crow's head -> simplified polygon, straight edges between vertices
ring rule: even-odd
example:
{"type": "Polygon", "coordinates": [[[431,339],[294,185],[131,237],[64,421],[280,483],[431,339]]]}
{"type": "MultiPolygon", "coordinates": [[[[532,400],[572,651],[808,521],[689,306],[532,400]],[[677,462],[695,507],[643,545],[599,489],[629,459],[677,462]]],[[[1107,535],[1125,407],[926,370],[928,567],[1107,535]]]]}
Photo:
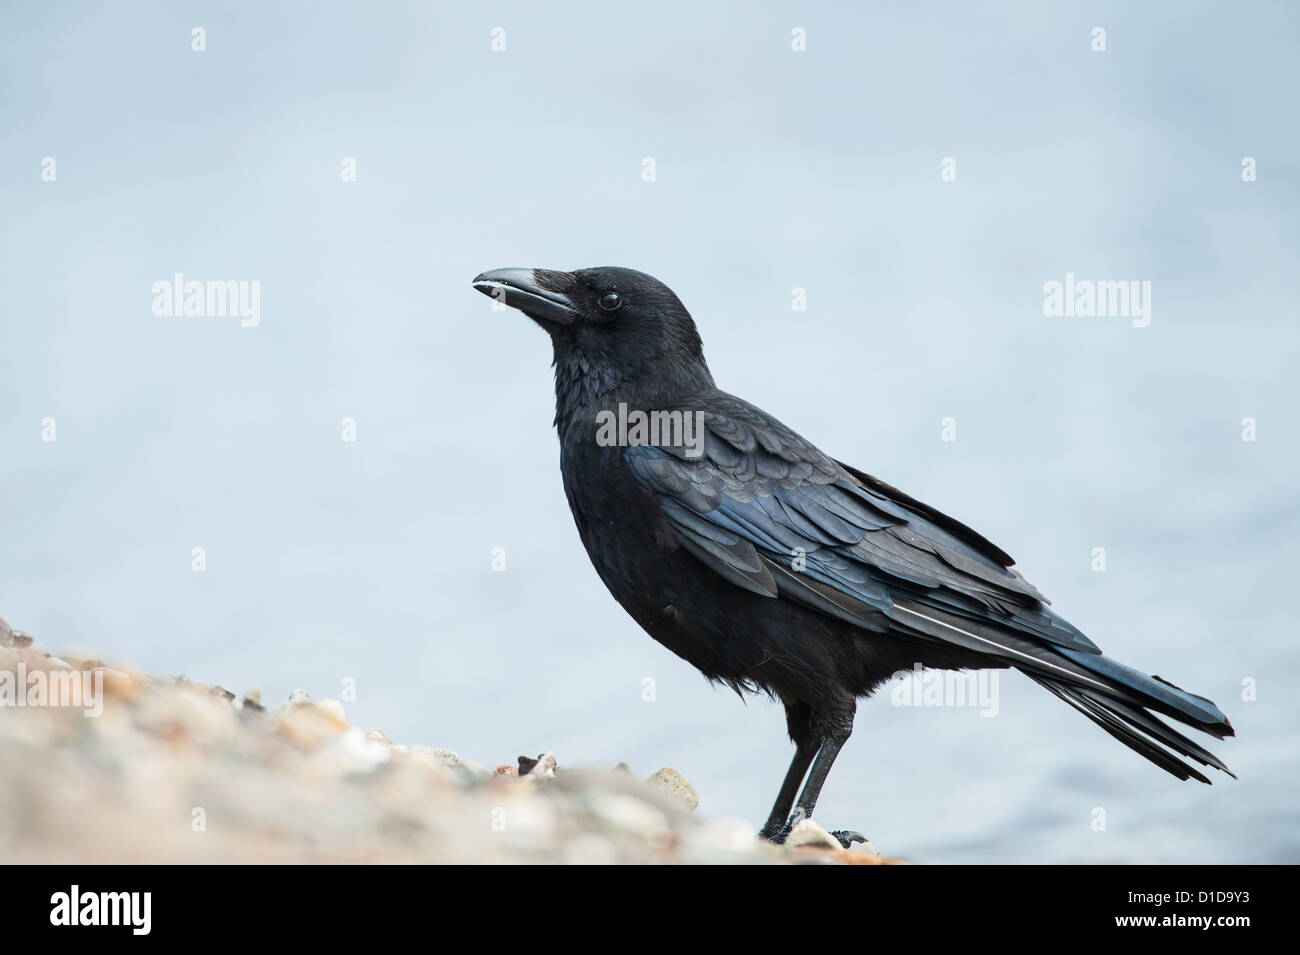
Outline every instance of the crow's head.
{"type": "Polygon", "coordinates": [[[700,339],[691,316],[671,289],[647,274],[621,267],[597,267],[568,272],[543,269],[509,268],[482,273],[472,281],[476,290],[525,313],[552,336],[557,363],[576,361],[617,377],[633,376],[651,361],[703,365],[700,339]]]}

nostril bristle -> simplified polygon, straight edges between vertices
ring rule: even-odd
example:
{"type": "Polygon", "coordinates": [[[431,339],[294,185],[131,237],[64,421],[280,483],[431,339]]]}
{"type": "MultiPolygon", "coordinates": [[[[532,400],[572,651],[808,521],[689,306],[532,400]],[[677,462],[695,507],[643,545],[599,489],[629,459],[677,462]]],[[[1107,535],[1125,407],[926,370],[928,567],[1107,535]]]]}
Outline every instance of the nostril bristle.
{"type": "Polygon", "coordinates": [[[533,277],[540,287],[553,291],[565,291],[572,288],[576,282],[573,273],[556,270],[536,268],[533,272],[533,277]]]}

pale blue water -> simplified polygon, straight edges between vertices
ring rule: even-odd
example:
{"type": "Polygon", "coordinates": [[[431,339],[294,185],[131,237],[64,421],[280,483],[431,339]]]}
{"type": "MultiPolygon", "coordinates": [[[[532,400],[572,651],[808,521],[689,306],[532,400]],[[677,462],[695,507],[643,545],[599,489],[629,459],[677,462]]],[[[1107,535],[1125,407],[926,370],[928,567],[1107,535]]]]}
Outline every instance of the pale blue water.
{"type": "Polygon", "coordinates": [[[817,814],[827,825],[864,829],[881,850],[918,861],[1297,861],[1297,642],[1292,608],[1300,515],[1297,500],[1295,7],[1102,6],[1086,14],[1007,4],[991,10],[732,5],[453,9],[311,5],[78,10],[8,4],[2,13],[0,195],[6,316],[0,341],[0,615],[53,646],[279,697],[300,685],[323,697],[356,678],[355,722],[491,763],[552,748],[564,764],[675,765],[703,794],[701,812],[762,820],[789,756],[779,707],[717,691],[638,631],[604,592],[582,553],[560,490],[547,342],[522,316],[493,312],[468,279],[491,266],[628,264],[667,280],[695,313],[719,384],[767,408],[831,452],[970,522],[1011,553],[1057,608],[1117,657],[1218,701],[1240,735],[1214,747],[1242,779],[1178,784],[1016,673],[1000,680],[999,716],[866,702],[817,814]],[[179,271],[191,278],[261,282],[261,323],[153,316],[151,284],[179,271]],[[1070,272],[1083,279],[1152,281],[1152,320],[1044,317],[1042,285],[1070,272]],[[1089,51],[1090,29],[1107,27],[1108,52],[1089,51]],[[790,52],[792,27],[807,29],[808,52],[790,52]],[[1242,156],[1257,159],[1258,181],[1240,180],[1242,156]],[[957,159],[957,181],[940,182],[942,157],[957,159]],[[341,418],[356,418],[358,441],[340,440],[341,418]],[[207,548],[207,572],[190,571],[194,546],[207,548]],[[192,27],[206,28],[207,52],[190,50],[192,27]],[[356,157],[357,182],[340,181],[344,156],[356,157]],[[943,417],[957,419],[957,441],[939,440],[943,417]],[[807,289],[808,311],[790,311],[793,288],[807,289]],[[506,27],[506,52],[489,49],[494,26],[506,27]],[[1240,440],[1242,418],[1257,419],[1257,441],[1240,440]],[[506,572],[491,571],[491,548],[506,548],[506,572]],[[57,181],[40,180],[45,156],[56,159],[57,181]],[[57,441],[40,440],[45,417],[56,419],[57,441]]]}

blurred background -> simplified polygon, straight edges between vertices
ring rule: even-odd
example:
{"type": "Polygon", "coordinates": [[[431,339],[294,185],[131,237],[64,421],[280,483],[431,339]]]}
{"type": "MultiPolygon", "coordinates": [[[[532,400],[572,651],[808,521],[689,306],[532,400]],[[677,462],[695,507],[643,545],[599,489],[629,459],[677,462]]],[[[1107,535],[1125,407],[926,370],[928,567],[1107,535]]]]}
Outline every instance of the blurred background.
{"type": "Polygon", "coordinates": [[[696,316],[715,378],[838,456],[971,524],[1009,552],[1058,610],[1120,660],[1216,700],[1239,734],[1214,748],[1241,778],[1209,786],[1173,781],[1017,673],[1001,674],[998,710],[894,707],[886,691],[865,702],[817,810],[823,825],[864,830],[883,852],[921,862],[1300,862],[1299,647],[1291,604],[1300,554],[1296,283],[1300,10],[1292,4],[944,4],[476,4],[209,3],[6,5],[0,16],[0,267],[7,307],[0,335],[0,614],[45,646],[284,699],[296,686],[328,698],[355,680],[351,721],[492,764],[553,749],[562,765],[677,767],[702,794],[701,813],[762,822],[791,755],[780,707],[762,698],[742,703],[646,637],[604,591],[581,548],[561,490],[547,338],[519,313],[496,311],[468,282],[488,267],[629,265],[667,281],[696,316]],[[154,315],[152,284],[180,272],[188,279],[260,282],[260,321],[154,315]],[[1043,284],[1078,279],[1151,281],[1150,326],[1119,317],[1045,317],[1043,284]]]}

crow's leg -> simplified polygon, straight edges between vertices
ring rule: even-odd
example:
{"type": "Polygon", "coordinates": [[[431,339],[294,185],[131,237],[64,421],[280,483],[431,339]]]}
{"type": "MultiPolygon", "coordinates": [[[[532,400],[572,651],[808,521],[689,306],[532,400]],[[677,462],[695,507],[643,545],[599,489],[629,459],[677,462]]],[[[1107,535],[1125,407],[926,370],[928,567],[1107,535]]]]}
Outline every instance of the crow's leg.
{"type": "Polygon", "coordinates": [[[759,832],[760,838],[773,839],[779,834],[784,838],[783,828],[790,813],[800,786],[818,751],[821,742],[819,734],[811,726],[809,709],[803,702],[786,706],[789,733],[796,746],[796,750],[780,790],[767,821],[759,832]]]}
{"type": "Polygon", "coordinates": [[[796,805],[796,811],[803,818],[811,818],[822,788],[839,751],[847,740],[848,732],[843,734],[827,736],[822,740],[812,767],[796,805]]]}
{"type": "Polygon", "coordinates": [[[799,745],[793,758],[786,776],[768,819],[758,834],[761,838],[770,839],[779,843],[789,831],[789,827],[785,825],[800,785],[819,748],[815,739],[811,744],[799,745]]]}
{"type": "MultiPolygon", "coordinates": [[[[822,738],[810,771],[792,814],[784,827],[771,839],[780,844],[794,827],[805,818],[811,818],[823,785],[840,750],[851,734],[852,722],[851,717],[846,723],[832,730],[822,738]]],[[[847,849],[855,842],[867,842],[866,837],[853,830],[837,830],[830,833],[847,849]]]]}

